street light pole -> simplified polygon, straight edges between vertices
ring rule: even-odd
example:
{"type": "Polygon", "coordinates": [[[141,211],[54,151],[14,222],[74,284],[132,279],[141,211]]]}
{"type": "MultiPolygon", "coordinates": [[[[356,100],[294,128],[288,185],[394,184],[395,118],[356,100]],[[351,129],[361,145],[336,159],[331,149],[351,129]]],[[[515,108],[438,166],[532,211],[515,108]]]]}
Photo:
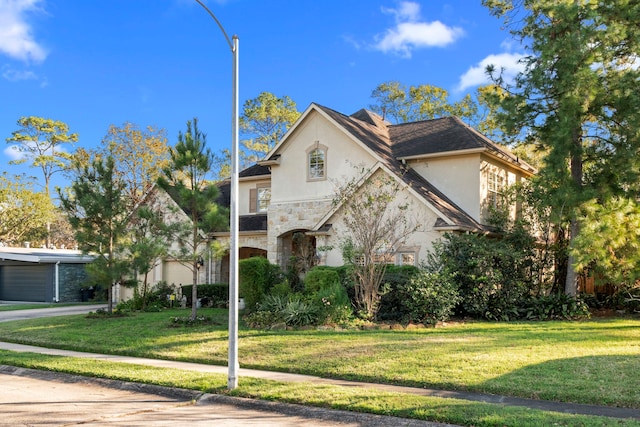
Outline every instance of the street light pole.
{"type": "Polygon", "coordinates": [[[229,284],[229,318],[228,385],[229,390],[235,389],[238,385],[238,373],[239,369],[238,354],[238,299],[239,288],[238,283],[239,271],[238,267],[239,247],[238,237],[239,231],[239,219],[237,206],[239,198],[239,181],[238,177],[239,169],[239,155],[238,151],[239,131],[239,37],[235,35],[230,39],[220,22],[207,6],[200,0],[194,0],[203,7],[216,22],[223,34],[233,55],[232,78],[232,127],[231,180],[230,215],[230,261],[229,284]]]}

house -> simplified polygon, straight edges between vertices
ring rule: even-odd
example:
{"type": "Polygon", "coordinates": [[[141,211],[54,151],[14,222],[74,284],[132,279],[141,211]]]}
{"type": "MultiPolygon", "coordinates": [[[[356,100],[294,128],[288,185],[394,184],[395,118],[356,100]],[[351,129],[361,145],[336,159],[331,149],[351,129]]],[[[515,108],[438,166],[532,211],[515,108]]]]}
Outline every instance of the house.
{"type": "MultiPolygon", "coordinates": [[[[391,261],[397,264],[416,264],[425,259],[434,242],[446,232],[490,232],[487,222],[487,207],[497,202],[506,187],[531,177],[535,170],[505,148],[494,143],[456,117],[448,117],[396,125],[388,123],[375,113],[363,109],[349,116],[317,104],[311,104],[280,141],[263,160],[239,173],[239,257],[264,256],[274,263],[287,267],[291,256],[300,248],[295,236],[306,235],[318,263],[337,266],[343,264],[339,243],[343,230],[340,217],[341,213],[333,204],[337,182],[358,178],[360,171],[385,174],[398,181],[402,189],[399,195],[409,201],[413,215],[421,221],[421,229],[412,235],[391,261]]],[[[214,281],[225,281],[228,277],[228,257],[214,264],[214,281]]],[[[220,185],[223,203],[229,204],[229,182],[220,185]]],[[[214,233],[216,239],[228,240],[229,232],[214,233]]]]}
{"type": "Polygon", "coordinates": [[[14,247],[0,247],[0,300],[9,301],[52,302],[81,302],[84,296],[81,290],[90,286],[85,269],[85,265],[93,261],[93,257],[85,255],[76,250],[24,248],[14,247]]]}

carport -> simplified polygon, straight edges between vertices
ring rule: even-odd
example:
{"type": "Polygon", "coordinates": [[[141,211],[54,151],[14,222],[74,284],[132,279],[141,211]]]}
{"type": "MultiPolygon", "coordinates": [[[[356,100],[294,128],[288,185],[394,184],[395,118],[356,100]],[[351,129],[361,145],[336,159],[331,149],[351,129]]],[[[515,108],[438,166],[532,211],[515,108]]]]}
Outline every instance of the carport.
{"type": "Polygon", "coordinates": [[[48,249],[0,247],[0,300],[9,301],[52,302],[73,302],[81,300],[80,288],[87,286],[87,276],[85,270],[85,265],[93,260],[91,256],[83,255],[80,251],[48,249]]]}

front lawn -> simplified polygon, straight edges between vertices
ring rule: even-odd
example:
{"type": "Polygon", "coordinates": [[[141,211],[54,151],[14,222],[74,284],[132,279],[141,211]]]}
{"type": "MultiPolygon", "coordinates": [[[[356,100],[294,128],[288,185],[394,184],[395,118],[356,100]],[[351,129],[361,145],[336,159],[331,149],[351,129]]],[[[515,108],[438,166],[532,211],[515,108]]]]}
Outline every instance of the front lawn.
{"type": "MultiPolygon", "coordinates": [[[[455,390],[466,390],[540,399],[640,408],[640,319],[608,319],[577,322],[497,323],[482,322],[452,323],[440,328],[395,330],[297,331],[258,331],[241,328],[239,335],[239,358],[241,367],[311,374],[327,377],[455,390]]],[[[0,340],[76,350],[227,365],[227,311],[207,309],[199,313],[213,318],[208,325],[172,327],[171,318],[186,316],[185,310],[172,310],[156,313],[139,313],[128,317],[90,318],[80,315],[0,323],[0,340]]]]}

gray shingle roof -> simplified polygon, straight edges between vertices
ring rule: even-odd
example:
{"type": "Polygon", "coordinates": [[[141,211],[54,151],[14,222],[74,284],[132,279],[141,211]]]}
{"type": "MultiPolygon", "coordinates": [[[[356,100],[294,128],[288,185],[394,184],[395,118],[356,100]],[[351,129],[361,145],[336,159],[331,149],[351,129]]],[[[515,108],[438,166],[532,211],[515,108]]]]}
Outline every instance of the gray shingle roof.
{"type": "MultiPolygon", "coordinates": [[[[452,225],[462,229],[478,231],[491,231],[488,227],[479,223],[419,174],[404,165],[399,159],[456,151],[478,149],[486,149],[509,162],[518,163],[516,157],[464,123],[456,117],[449,117],[397,125],[390,124],[374,113],[366,110],[360,110],[349,117],[327,107],[316,105],[338,124],[373,151],[385,165],[413,189],[430,204],[455,224],[452,225]]],[[[451,225],[441,220],[440,226],[451,225]]]]}

